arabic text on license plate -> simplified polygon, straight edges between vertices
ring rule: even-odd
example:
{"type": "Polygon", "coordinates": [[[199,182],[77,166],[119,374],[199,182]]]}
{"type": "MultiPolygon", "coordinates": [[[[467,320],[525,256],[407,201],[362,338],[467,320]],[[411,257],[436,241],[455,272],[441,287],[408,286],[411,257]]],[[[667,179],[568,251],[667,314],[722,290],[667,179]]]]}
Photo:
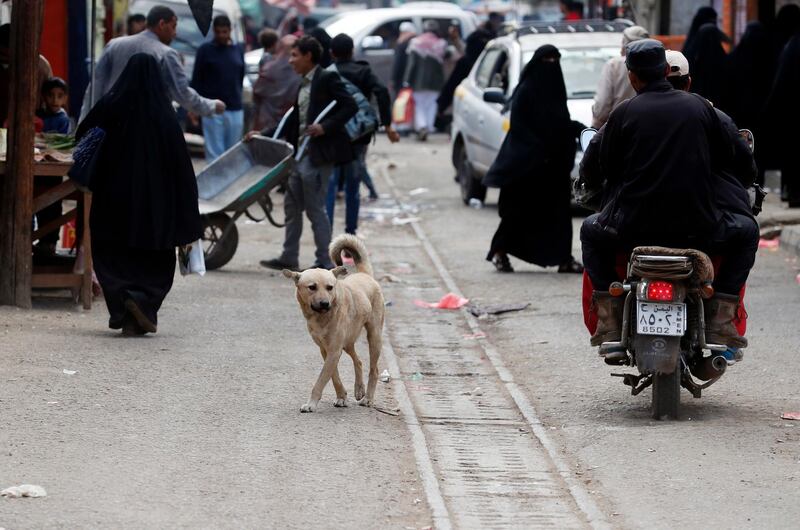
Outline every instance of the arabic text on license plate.
{"type": "Polygon", "coordinates": [[[681,336],[684,334],[686,327],[686,308],[685,304],[677,304],[655,303],[642,301],[638,301],[637,314],[637,330],[639,334],[648,335],[681,336]]]}

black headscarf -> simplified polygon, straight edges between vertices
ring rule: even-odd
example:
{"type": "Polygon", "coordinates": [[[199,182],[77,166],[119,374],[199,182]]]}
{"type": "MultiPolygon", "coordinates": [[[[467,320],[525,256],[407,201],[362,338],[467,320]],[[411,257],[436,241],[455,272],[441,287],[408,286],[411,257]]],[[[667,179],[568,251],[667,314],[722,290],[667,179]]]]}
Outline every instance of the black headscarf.
{"type": "Polygon", "coordinates": [[[684,44],[683,51],[684,55],[686,55],[693,45],[698,32],[703,25],[710,24],[716,25],[718,18],[718,14],[714,8],[709,6],[705,6],[698,9],[693,19],[684,44]]]}
{"type": "Polygon", "coordinates": [[[794,34],[800,31],[800,6],[793,4],[785,4],[778,12],[775,19],[773,27],[773,36],[775,49],[774,53],[777,57],[794,34]]]}
{"type": "Polygon", "coordinates": [[[437,101],[439,112],[442,113],[452,104],[454,92],[460,83],[466,78],[488,42],[493,38],[490,32],[485,29],[479,28],[470,34],[466,40],[465,54],[457,61],[451,74],[441,91],[437,101]]]}
{"type": "Polygon", "coordinates": [[[692,79],[691,91],[700,94],[718,106],[722,100],[725,84],[724,76],[725,72],[726,53],[722,45],[724,35],[715,24],[706,24],[700,28],[695,39],[692,47],[686,50],[685,55],[689,62],[692,79]]]}
{"type": "Polygon", "coordinates": [[[719,106],[728,113],[737,125],[741,128],[755,129],[771,88],[777,64],[772,59],[772,44],[770,36],[761,22],[750,22],[738,44],[728,57],[727,66],[728,74],[726,78],[730,88],[727,92],[725,100],[719,102],[719,106]]]}
{"type": "Polygon", "coordinates": [[[319,64],[322,68],[326,68],[331,64],[332,60],[330,50],[332,38],[322,27],[316,26],[306,33],[314,38],[321,44],[323,51],[319,64]]]}
{"type": "Polygon", "coordinates": [[[485,185],[502,187],[505,183],[521,178],[531,177],[540,168],[548,166],[550,171],[569,173],[574,163],[576,134],[582,126],[571,120],[567,105],[567,93],[559,60],[561,55],[555,46],[545,45],[537,49],[533,57],[522,71],[519,82],[511,98],[510,129],[498,155],[484,181],[485,185]]]}
{"type": "Polygon", "coordinates": [[[183,135],[162,80],[159,65],[153,56],[141,53],[133,55],[113,87],[95,106],[80,125],[77,132],[79,138],[94,126],[104,129],[106,133],[90,185],[94,193],[91,214],[93,241],[137,249],[168,249],[197,240],[201,233],[201,223],[198,211],[196,179],[183,135]]]}

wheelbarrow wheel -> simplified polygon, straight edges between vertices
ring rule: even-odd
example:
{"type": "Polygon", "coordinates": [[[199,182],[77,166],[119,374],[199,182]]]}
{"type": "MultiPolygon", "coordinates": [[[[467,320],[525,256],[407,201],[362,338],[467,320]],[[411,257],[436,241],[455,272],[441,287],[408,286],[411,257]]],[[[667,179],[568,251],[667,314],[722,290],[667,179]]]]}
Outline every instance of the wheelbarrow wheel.
{"type": "Polygon", "coordinates": [[[204,224],[203,233],[203,244],[206,269],[211,270],[217,269],[228,263],[234,255],[238,246],[238,231],[235,223],[227,214],[220,212],[202,216],[204,224]]]}

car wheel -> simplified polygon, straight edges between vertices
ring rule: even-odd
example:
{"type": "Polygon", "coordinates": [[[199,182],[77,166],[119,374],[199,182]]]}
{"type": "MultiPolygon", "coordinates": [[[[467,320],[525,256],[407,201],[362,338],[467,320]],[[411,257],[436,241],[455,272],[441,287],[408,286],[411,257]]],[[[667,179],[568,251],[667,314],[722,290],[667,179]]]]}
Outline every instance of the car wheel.
{"type": "Polygon", "coordinates": [[[468,205],[470,200],[474,198],[484,202],[487,189],[481,183],[472,170],[471,165],[468,159],[466,149],[462,144],[458,149],[457,160],[457,165],[458,181],[460,186],[462,199],[464,204],[468,205]]]}

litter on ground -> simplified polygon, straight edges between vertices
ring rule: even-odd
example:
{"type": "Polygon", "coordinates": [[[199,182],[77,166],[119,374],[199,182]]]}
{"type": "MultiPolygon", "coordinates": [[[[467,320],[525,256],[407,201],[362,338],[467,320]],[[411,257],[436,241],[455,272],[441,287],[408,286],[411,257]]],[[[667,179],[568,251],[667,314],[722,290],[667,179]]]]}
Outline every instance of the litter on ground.
{"type": "Polygon", "coordinates": [[[11,498],[20,498],[27,497],[32,498],[45,497],[47,494],[44,488],[36,485],[25,484],[18,486],[10,487],[0,491],[0,496],[11,498]]]}
{"type": "Polygon", "coordinates": [[[800,421],[800,412],[785,412],[781,414],[781,418],[785,420],[795,420],[800,421]]]}
{"type": "Polygon", "coordinates": [[[758,248],[763,249],[775,250],[779,248],[779,238],[771,239],[763,239],[763,238],[759,240],[758,248]]]}
{"type": "Polygon", "coordinates": [[[499,304],[484,306],[480,306],[472,303],[468,308],[469,312],[475,316],[478,317],[485,315],[495,315],[504,313],[524,310],[530,306],[530,303],[518,303],[514,304],[499,304]]]}
{"type": "Polygon", "coordinates": [[[427,188],[421,187],[410,190],[408,193],[409,196],[414,196],[426,193],[430,190],[427,188]]]}
{"type": "Polygon", "coordinates": [[[78,373],[78,371],[77,370],[73,370],[63,369],[63,374],[68,375],[74,375],[78,373]]]}
{"type": "Polygon", "coordinates": [[[414,304],[419,307],[425,308],[446,309],[458,309],[469,303],[469,300],[453,293],[448,293],[441,298],[438,302],[427,302],[420,300],[414,300],[414,304]]]}
{"type": "Polygon", "coordinates": [[[405,218],[395,217],[391,220],[393,225],[398,226],[409,224],[420,221],[422,219],[418,217],[407,217],[405,218]]]}
{"type": "Polygon", "coordinates": [[[379,377],[381,382],[388,383],[391,379],[390,373],[385,369],[380,375],[379,377]]]}

